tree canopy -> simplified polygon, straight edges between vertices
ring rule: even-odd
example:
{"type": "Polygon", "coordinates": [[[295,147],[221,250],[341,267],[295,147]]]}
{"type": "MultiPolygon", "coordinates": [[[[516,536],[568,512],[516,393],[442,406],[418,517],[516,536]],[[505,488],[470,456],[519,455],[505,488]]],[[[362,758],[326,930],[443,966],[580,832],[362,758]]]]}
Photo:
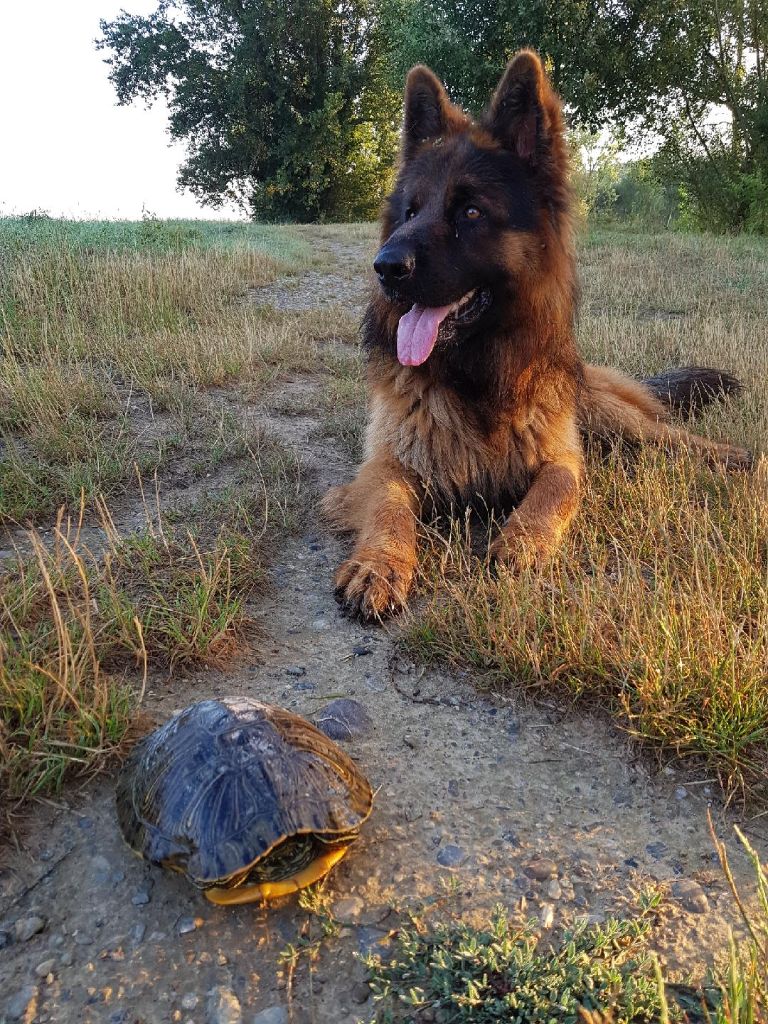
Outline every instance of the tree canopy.
{"type": "Polygon", "coordinates": [[[178,181],[211,206],[233,200],[257,217],[302,220],[363,218],[375,212],[388,167],[396,125],[397,100],[381,79],[381,51],[368,0],[162,0],[153,14],[143,18],[123,11],[114,21],[101,21],[102,36],[96,44],[109,53],[106,59],[119,104],[165,96],[170,107],[170,134],[187,142],[188,155],[178,181]]]}
{"type": "Polygon", "coordinates": [[[172,136],[186,141],[189,152],[178,181],[211,205],[234,199],[255,217],[304,220],[358,218],[374,214],[386,185],[395,151],[400,89],[409,66],[426,62],[442,77],[454,99],[476,112],[486,103],[509,57],[523,45],[540,51],[576,125],[593,130],[607,125],[635,139],[645,130],[663,142],[657,170],[677,179],[703,210],[719,211],[720,226],[760,226],[761,209],[768,209],[768,9],[763,0],[479,0],[313,0],[161,0],[154,13],[145,18],[123,13],[103,25],[100,41],[120,103],[168,98],[172,136]]]}

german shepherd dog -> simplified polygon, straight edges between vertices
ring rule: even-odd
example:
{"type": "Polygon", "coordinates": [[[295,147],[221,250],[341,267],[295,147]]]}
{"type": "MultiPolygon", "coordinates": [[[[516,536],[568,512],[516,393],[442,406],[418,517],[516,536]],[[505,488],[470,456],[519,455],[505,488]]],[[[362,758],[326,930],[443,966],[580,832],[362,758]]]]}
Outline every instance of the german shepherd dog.
{"type": "Polygon", "coordinates": [[[413,67],[407,79],[398,177],[382,215],[381,248],[373,264],[379,281],[362,323],[368,362],[369,412],[365,459],[353,483],[332,489],[323,500],[323,511],[336,528],[356,534],[354,551],[336,572],[336,596],[348,613],[366,620],[381,619],[405,605],[417,563],[417,524],[426,499],[452,507],[477,503],[511,512],[491,546],[491,557],[522,568],[551,554],[577,508],[584,471],[582,431],[690,449],[731,468],[750,465],[747,450],[699,437],[670,422],[672,407],[690,408],[740,385],[726,374],[693,368],[641,383],[611,369],[584,364],[574,344],[574,324],[577,290],[573,251],[567,153],[561,105],[535,52],[522,51],[511,61],[484,115],[476,122],[450,101],[442,84],[426,66],[413,67]]]}

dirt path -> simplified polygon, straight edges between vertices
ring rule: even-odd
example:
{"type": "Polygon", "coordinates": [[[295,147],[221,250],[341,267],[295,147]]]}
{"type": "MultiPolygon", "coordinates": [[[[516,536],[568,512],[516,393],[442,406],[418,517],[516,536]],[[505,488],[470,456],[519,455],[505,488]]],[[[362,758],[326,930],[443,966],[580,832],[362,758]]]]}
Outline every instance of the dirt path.
{"type": "MultiPolygon", "coordinates": [[[[280,955],[309,927],[310,917],[290,898],[270,907],[215,908],[178,878],[151,868],[129,854],[116,829],[111,782],[102,781],[35,809],[23,845],[0,876],[0,1021],[164,1024],[168,1022],[337,1024],[370,1019],[374,1009],[354,953],[385,946],[405,907],[439,899],[444,909],[480,920],[498,902],[518,921],[533,917],[556,929],[584,914],[594,921],[626,907],[634,888],[660,882],[669,888],[658,931],[658,947],[671,967],[701,969],[716,949],[724,949],[731,906],[716,864],[706,824],[707,781],[686,782],[670,767],[655,773],[609,723],[552,705],[527,706],[480,696],[469,675],[421,670],[398,657],[393,635],[383,629],[368,629],[340,617],[331,594],[331,575],[345,548],[317,523],[274,556],[271,593],[253,609],[266,637],[261,657],[225,672],[201,672],[190,678],[158,679],[147,695],[146,711],[159,721],[194,698],[246,693],[311,716],[332,697],[350,697],[363,704],[371,719],[369,732],[345,744],[378,789],[374,811],[361,839],[326,883],[342,932],[324,943],[316,963],[287,973],[280,955]]],[[[353,471],[340,450],[317,439],[318,421],[311,416],[269,417],[266,424],[301,450],[322,488],[353,471]]],[[[733,853],[737,874],[746,867],[738,852],[733,853]]],[[[720,832],[731,831],[727,817],[719,815],[720,832]]]]}

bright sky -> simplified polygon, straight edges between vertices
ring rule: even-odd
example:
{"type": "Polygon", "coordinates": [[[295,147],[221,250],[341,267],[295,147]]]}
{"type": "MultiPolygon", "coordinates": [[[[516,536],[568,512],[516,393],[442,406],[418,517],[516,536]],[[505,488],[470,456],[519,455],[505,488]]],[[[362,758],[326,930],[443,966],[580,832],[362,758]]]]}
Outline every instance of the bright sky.
{"type": "Polygon", "coordinates": [[[169,144],[164,104],[158,103],[148,110],[140,103],[118,108],[101,51],[97,52],[92,41],[99,33],[99,19],[115,17],[121,7],[138,14],[149,14],[157,5],[151,0],[0,0],[0,214],[22,213],[41,208],[51,214],[82,218],[141,218],[143,208],[160,217],[220,217],[228,214],[204,209],[190,193],[177,193],[175,183],[177,169],[184,156],[184,146],[169,144]]]}

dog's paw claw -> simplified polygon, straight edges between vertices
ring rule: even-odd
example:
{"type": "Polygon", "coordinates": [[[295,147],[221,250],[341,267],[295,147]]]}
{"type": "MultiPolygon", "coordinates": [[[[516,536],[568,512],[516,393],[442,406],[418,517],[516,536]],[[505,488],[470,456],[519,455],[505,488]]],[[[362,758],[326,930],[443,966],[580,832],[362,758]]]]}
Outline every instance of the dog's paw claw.
{"type": "Polygon", "coordinates": [[[342,606],[343,613],[351,618],[357,618],[366,623],[379,622],[401,610],[405,606],[413,571],[382,554],[371,553],[349,559],[340,566],[336,574],[335,598],[342,606]]]}

